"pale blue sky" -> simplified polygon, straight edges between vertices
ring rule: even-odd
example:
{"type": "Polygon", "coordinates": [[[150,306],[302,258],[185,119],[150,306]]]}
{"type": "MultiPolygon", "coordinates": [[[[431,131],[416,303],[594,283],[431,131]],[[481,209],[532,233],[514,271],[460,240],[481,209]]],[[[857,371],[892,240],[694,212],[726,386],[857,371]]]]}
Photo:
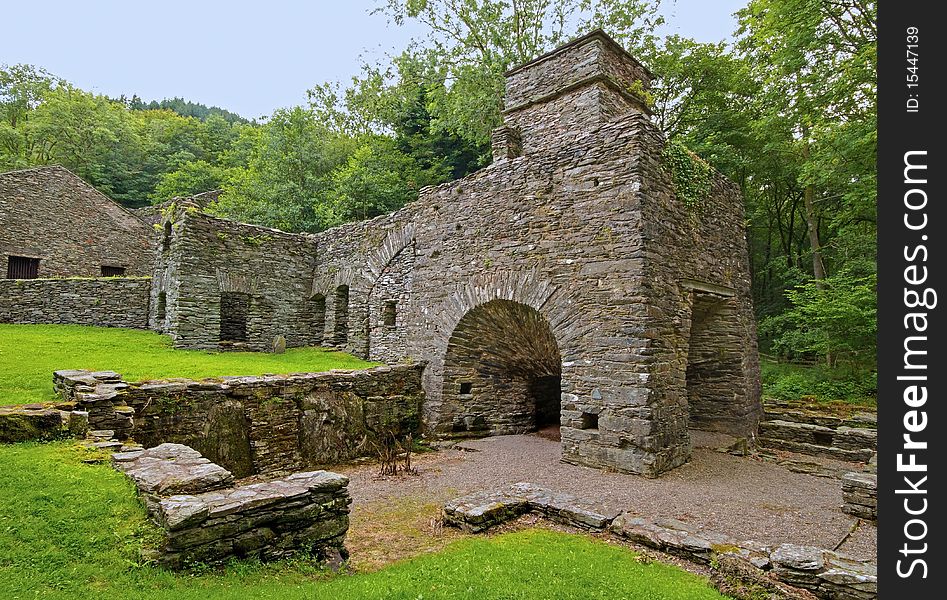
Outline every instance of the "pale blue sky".
{"type": "MultiPolygon", "coordinates": [[[[220,106],[250,118],[268,115],[275,109],[305,102],[305,91],[321,81],[346,81],[358,72],[362,56],[372,59],[397,52],[422,31],[418,26],[390,26],[384,16],[368,14],[379,0],[315,1],[271,0],[267,2],[158,0],[153,2],[129,0],[33,0],[5,4],[0,14],[0,64],[28,63],[38,65],[82,88],[112,96],[137,94],[145,100],[179,96],[198,102],[220,106]]],[[[726,40],[736,27],[732,13],[746,4],[746,0],[665,0],[663,10],[668,20],[667,33],[677,33],[705,41],[726,40]]]]}

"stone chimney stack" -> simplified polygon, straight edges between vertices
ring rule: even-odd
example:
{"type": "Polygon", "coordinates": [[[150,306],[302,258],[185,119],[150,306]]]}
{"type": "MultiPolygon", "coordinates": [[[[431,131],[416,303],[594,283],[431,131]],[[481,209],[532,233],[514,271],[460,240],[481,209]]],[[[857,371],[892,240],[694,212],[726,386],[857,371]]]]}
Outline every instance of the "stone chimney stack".
{"type": "Polygon", "coordinates": [[[596,30],[506,73],[506,96],[503,125],[493,135],[493,156],[497,160],[554,149],[569,143],[576,135],[631,111],[650,113],[644,96],[650,86],[652,74],[603,31],[596,30]]]}

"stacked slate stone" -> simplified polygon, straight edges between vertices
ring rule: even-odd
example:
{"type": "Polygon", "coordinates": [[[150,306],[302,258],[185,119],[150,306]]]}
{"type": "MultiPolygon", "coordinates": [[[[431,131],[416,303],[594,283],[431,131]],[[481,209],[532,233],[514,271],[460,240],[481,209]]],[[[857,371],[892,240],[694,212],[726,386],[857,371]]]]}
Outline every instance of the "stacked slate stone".
{"type": "Polygon", "coordinates": [[[113,454],[113,465],[134,481],[153,521],[163,528],[164,538],[157,560],[161,565],[177,569],[194,563],[221,564],[232,558],[256,557],[265,560],[285,558],[298,553],[306,553],[334,562],[347,557],[343,543],[347,531],[350,499],[347,492],[348,479],[341,475],[325,471],[295,473],[281,479],[246,485],[234,485],[233,474],[211,462],[189,447],[178,444],[163,444],[147,450],[113,454]]]}
{"type": "Polygon", "coordinates": [[[479,492],[449,501],[444,508],[444,520],[446,524],[460,528],[471,533],[478,533],[527,513],[534,512],[560,523],[581,529],[599,531],[605,529],[617,513],[610,513],[585,503],[568,494],[552,491],[530,483],[519,482],[504,490],[479,492]]]}
{"type": "Polygon", "coordinates": [[[484,531],[529,512],[536,512],[560,523],[584,529],[606,530],[613,535],[640,545],[712,567],[719,589],[737,597],[756,596],[752,590],[766,589],[768,598],[794,599],[811,597],[804,590],[820,598],[836,600],[868,600],[877,597],[877,568],[875,564],[832,551],[814,547],[783,544],[774,548],[754,541],[741,541],[720,533],[704,531],[697,527],[674,519],[664,518],[653,519],[629,513],[617,514],[600,511],[575,498],[528,483],[518,483],[505,490],[479,492],[446,502],[444,509],[444,523],[475,533],[484,531]]]}
{"type": "Polygon", "coordinates": [[[826,414],[817,407],[809,407],[803,403],[767,401],[764,410],[764,419],[760,424],[758,441],[761,446],[847,461],[867,462],[877,450],[877,416],[871,412],[860,412],[846,418],[826,414]]]}
{"type": "Polygon", "coordinates": [[[0,279],[0,323],[33,324],[72,324],[96,326],[147,329],[151,279],[144,277],[130,278],[77,279],[0,279]]]}
{"type": "Polygon", "coordinates": [[[842,488],[843,502],[842,511],[858,518],[873,521],[877,521],[877,474],[867,472],[849,472],[842,477],[842,488]]]}
{"type": "Polygon", "coordinates": [[[125,440],[130,438],[134,425],[135,410],[126,404],[125,398],[129,385],[121,379],[121,375],[113,371],[92,372],[81,370],[60,370],[53,373],[54,390],[63,400],[76,402],[77,408],[88,415],[88,426],[93,430],[112,430],[116,439],[125,440]]]}

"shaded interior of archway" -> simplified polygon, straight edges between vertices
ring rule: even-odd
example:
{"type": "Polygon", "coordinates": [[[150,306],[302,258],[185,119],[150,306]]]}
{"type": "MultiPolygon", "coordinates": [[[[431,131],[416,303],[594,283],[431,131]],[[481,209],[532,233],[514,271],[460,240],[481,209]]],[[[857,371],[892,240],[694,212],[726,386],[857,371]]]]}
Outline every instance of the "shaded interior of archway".
{"type": "Polygon", "coordinates": [[[522,433],[560,424],[561,358],[556,341],[548,322],[538,311],[526,305],[506,300],[494,300],[473,308],[460,320],[449,341],[446,355],[441,426],[442,432],[457,435],[480,435],[522,433]]]}

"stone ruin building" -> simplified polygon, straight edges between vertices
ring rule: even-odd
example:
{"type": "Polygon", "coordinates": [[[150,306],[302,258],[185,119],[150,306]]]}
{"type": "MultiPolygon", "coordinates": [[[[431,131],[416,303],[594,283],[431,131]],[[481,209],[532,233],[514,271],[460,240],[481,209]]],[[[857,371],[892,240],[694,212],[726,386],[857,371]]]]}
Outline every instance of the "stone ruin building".
{"type": "Polygon", "coordinates": [[[714,173],[711,192],[696,211],[679,200],[662,157],[665,142],[639,92],[648,88],[652,74],[605,34],[597,30],[507,73],[504,125],[493,132],[493,164],[460,180],[421,190],[419,200],[392,214],[310,235],[288,233],[211,217],[184,201],[173,206],[162,223],[151,298],[151,327],[170,335],[178,348],[267,350],[279,335],[292,347],[319,343],[379,362],[423,362],[424,429],[433,436],[460,436],[520,433],[561,424],[562,458],[567,462],[653,476],[684,463],[690,454],[689,426],[754,438],[760,416],[759,371],[742,200],[737,186],[714,173]]]}
{"type": "Polygon", "coordinates": [[[151,274],[153,259],[151,227],[124,208],[62,166],[47,166],[0,173],[0,262],[0,278],[21,279],[60,277],[142,276],[151,274]]]}

